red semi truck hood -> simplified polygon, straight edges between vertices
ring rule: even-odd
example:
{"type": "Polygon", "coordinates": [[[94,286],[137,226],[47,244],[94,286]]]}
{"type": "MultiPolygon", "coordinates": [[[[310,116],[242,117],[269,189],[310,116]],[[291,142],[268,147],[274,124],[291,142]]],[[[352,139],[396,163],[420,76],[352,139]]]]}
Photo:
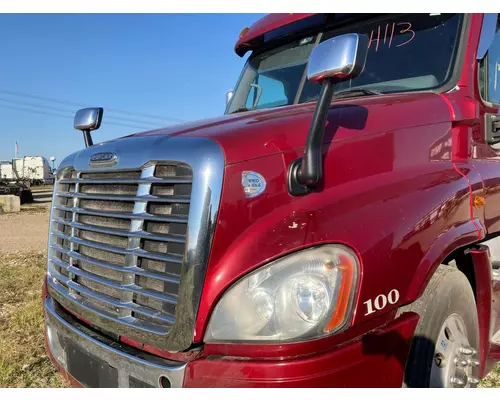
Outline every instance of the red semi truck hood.
{"type": "MultiPolygon", "coordinates": [[[[311,103],[267,110],[220,116],[216,118],[196,121],[132,135],[124,137],[153,136],[165,135],[174,136],[203,137],[212,139],[219,143],[224,152],[226,165],[279,153],[303,148],[305,143],[315,104],[311,103]]],[[[346,99],[334,102],[330,109],[328,122],[325,132],[325,143],[330,142],[335,136],[335,141],[358,135],[386,132],[412,127],[450,121],[450,113],[445,101],[438,94],[428,93],[385,95],[346,99]]]]}

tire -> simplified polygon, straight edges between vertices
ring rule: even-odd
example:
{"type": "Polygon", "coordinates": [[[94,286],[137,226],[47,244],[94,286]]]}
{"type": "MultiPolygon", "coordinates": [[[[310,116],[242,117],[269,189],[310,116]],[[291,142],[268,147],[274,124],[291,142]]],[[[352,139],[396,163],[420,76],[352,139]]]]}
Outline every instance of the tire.
{"type": "Polygon", "coordinates": [[[441,265],[432,278],[420,299],[411,305],[407,310],[418,313],[420,317],[412,343],[405,371],[405,379],[404,386],[412,388],[435,387],[453,387],[451,376],[459,375],[461,380],[467,387],[475,387],[477,383],[478,368],[473,361],[478,355],[462,355],[460,342],[466,337],[470,347],[474,350],[479,348],[479,336],[477,310],[474,294],[469,282],[464,274],[456,268],[445,265],[441,265]],[[446,338],[454,335],[448,335],[449,331],[443,328],[453,321],[455,325],[457,340],[443,341],[443,331],[446,338]],[[459,354],[459,359],[468,362],[468,367],[453,367],[456,362],[455,354],[459,354]],[[464,326],[466,331],[461,335],[464,326]],[[465,377],[461,373],[467,371],[465,377]],[[450,369],[445,368],[448,364],[450,369]]]}
{"type": "Polygon", "coordinates": [[[27,191],[26,189],[20,191],[20,203],[23,204],[33,203],[33,198],[31,190],[28,189],[27,191]]]}

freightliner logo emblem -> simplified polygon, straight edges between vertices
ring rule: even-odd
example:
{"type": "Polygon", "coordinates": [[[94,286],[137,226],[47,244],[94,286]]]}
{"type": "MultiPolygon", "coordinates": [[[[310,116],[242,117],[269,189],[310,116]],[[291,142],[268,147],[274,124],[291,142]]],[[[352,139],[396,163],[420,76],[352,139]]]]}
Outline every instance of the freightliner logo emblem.
{"type": "Polygon", "coordinates": [[[246,197],[251,198],[256,197],[263,193],[266,187],[266,182],[263,176],[257,172],[251,171],[243,171],[242,174],[242,181],[241,181],[244,191],[246,197]]]}
{"type": "Polygon", "coordinates": [[[90,158],[90,163],[89,163],[91,166],[96,165],[102,166],[103,165],[113,165],[117,163],[118,157],[116,153],[110,152],[102,152],[98,153],[94,153],[90,158]]]}

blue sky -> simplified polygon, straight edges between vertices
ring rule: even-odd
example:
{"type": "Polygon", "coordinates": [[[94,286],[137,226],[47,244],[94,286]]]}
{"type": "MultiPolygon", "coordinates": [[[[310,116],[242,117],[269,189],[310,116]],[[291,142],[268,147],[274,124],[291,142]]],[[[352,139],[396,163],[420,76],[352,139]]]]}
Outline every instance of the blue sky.
{"type": "Polygon", "coordinates": [[[0,161],[14,158],[14,141],[19,142],[19,156],[29,155],[56,156],[58,160],[83,146],[81,134],[72,129],[72,114],[80,107],[70,104],[53,102],[12,94],[12,92],[165,117],[165,122],[138,116],[105,111],[102,128],[94,134],[94,141],[101,141],[154,127],[175,123],[167,119],[193,120],[220,115],[224,110],[225,93],[233,88],[245,61],[234,53],[233,48],[241,30],[263,16],[263,14],[107,14],[101,15],[67,14],[12,15],[1,14],[0,19],[0,121],[0,161]],[[111,122],[130,125],[126,126],[110,125],[111,122]]]}

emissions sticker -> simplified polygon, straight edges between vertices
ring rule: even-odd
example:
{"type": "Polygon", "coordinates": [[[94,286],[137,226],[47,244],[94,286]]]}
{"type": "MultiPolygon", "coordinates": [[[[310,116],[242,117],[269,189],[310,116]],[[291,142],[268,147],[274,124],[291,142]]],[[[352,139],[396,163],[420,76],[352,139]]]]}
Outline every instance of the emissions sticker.
{"type": "Polygon", "coordinates": [[[242,181],[241,181],[244,191],[246,197],[251,198],[256,197],[263,193],[266,187],[266,182],[263,176],[257,172],[251,171],[243,171],[242,174],[242,181]]]}

